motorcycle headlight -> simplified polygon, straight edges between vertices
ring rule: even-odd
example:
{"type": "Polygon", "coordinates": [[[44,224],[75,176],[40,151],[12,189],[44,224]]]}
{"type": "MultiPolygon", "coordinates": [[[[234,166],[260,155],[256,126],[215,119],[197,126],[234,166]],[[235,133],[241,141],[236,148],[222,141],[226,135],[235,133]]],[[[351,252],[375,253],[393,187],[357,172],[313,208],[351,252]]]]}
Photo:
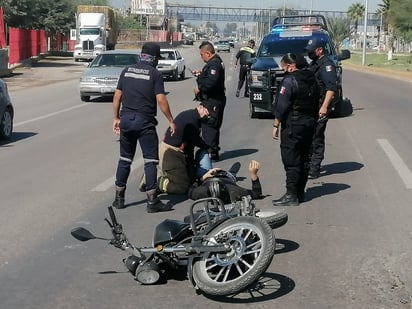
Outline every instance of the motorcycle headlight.
{"type": "Polygon", "coordinates": [[[267,72],[265,71],[259,71],[251,70],[250,73],[250,86],[253,87],[259,87],[259,88],[263,87],[267,85],[267,72]]]}

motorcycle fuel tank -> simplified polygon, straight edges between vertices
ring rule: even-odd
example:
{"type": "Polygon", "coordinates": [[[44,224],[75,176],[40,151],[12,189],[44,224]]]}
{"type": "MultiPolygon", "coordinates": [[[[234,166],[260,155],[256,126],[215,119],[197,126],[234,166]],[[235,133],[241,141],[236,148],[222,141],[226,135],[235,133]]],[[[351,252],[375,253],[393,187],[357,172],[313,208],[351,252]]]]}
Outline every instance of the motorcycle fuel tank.
{"type": "Polygon", "coordinates": [[[191,224],[176,220],[166,219],[156,226],[154,231],[153,242],[154,246],[163,245],[169,242],[177,240],[183,236],[187,235],[191,224]]]}

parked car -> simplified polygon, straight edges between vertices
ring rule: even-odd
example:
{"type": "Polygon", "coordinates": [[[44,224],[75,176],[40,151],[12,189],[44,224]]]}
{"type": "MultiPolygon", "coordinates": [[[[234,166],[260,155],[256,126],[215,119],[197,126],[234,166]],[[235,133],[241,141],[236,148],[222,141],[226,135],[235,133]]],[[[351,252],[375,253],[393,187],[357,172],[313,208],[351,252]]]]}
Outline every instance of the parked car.
{"type": "Polygon", "coordinates": [[[89,64],[80,77],[80,97],[82,101],[89,102],[91,96],[113,96],[115,91],[120,74],[125,67],[135,64],[140,60],[140,51],[136,50],[109,50],[111,51],[106,51],[99,55],[89,64]]]}
{"type": "Polygon", "coordinates": [[[174,80],[185,79],[185,71],[186,69],[185,60],[178,50],[174,49],[161,49],[160,51],[161,57],[158,63],[157,68],[162,74],[163,78],[170,78],[174,80]]]}
{"type": "Polygon", "coordinates": [[[230,47],[231,49],[229,41],[225,40],[221,40],[216,43],[216,48],[215,48],[217,52],[223,51],[230,52],[230,47]]]}
{"type": "Polygon", "coordinates": [[[13,131],[13,127],[14,109],[11,102],[6,82],[0,79],[0,139],[10,139],[13,131]]]}

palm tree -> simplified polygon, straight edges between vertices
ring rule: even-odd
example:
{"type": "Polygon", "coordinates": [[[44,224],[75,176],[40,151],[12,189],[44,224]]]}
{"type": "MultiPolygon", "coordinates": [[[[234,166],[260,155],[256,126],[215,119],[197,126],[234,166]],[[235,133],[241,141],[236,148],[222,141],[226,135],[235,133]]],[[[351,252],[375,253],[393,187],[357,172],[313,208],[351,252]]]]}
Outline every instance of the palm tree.
{"type": "Polygon", "coordinates": [[[328,27],[328,31],[330,35],[334,45],[336,52],[339,53],[341,44],[345,39],[349,38],[352,30],[351,27],[349,18],[339,18],[336,17],[332,18],[328,18],[327,21],[328,27]]]}
{"type": "Polygon", "coordinates": [[[358,25],[359,21],[364,15],[365,10],[365,6],[363,4],[359,3],[353,3],[348,9],[348,14],[351,20],[354,21],[354,33],[355,45],[357,48],[358,30],[358,25]]]}
{"type": "Polygon", "coordinates": [[[388,19],[390,12],[391,5],[390,5],[392,0],[382,0],[382,4],[378,4],[378,13],[381,15],[383,23],[383,28],[385,29],[380,29],[380,31],[384,31],[385,36],[385,41],[386,49],[388,52],[388,60],[392,60],[394,38],[393,33],[393,26],[389,24],[388,19]],[[388,36],[386,36],[386,33],[388,33],[388,36]]]}

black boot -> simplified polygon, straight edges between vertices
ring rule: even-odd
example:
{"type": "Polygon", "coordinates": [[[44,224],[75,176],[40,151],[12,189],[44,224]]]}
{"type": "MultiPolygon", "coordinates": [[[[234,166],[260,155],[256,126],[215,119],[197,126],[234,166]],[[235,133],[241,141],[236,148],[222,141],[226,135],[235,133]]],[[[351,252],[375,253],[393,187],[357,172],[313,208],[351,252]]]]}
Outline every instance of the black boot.
{"type": "Polygon", "coordinates": [[[299,206],[299,201],[298,197],[296,193],[287,192],[279,199],[271,201],[274,206],[299,206]]]}
{"type": "Polygon", "coordinates": [[[297,195],[299,203],[302,203],[306,201],[305,192],[303,191],[301,191],[297,193],[297,195]]]}
{"type": "Polygon", "coordinates": [[[112,206],[118,209],[122,209],[125,208],[125,187],[122,188],[116,187],[115,198],[112,204],[112,206]]]}
{"type": "Polygon", "coordinates": [[[169,203],[168,201],[165,205],[157,196],[157,192],[155,191],[153,192],[147,193],[147,212],[150,213],[160,212],[169,211],[173,208],[173,204],[169,203]]]}

